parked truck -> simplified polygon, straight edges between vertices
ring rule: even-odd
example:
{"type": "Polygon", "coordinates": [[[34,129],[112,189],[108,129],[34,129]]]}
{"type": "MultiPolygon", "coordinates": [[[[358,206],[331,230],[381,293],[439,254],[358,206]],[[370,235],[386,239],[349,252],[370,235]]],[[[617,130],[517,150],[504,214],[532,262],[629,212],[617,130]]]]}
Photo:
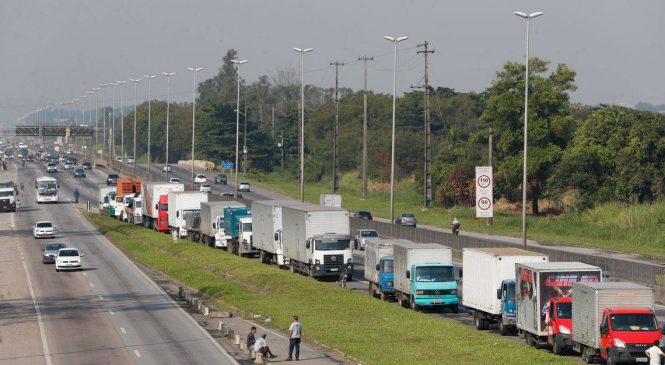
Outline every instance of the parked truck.
{"type": "Polygon", "coordinates": [[[165,232],[169,231],[168,216],[168,193],[176,191],[184,191],[184,184],[180,183],[160,182],[144,182],[141,188],[141,196],[143,197],[144,209],[143,211],[144,217],[143,221],[146,228],[151,228],[157,231],[165,232]]]}
{"type": "Polygon", "coordinates": [[[455,270],[452,259],[452,248],[434,243],[420,243],[404,242],[393,244],[394,285],[398,302],[403,306],[418,310],[423,307],[447,307],[454,313],[458,312],[459,297],[457,291],[457,284],[455,270]]]}
{"type": "Polygon", "coordinates": [[[140,192],[129,196],[129,200],[125,209],[126,220],[130,223],[137,225],[143,225],[143,202],[140,192]]]}
{"type": "Polygon", "coordinates": [[[285,260],[283,252],[283,219],[282,208],[285,206],[311,206],[310,204],[289,200],[268,200],[266,201],[252,201],[252,208],[253,245],[259,252],[260,261],[267,264],[274,263],[282,268],[288,265],[288,260],[285,260]]]}
{"type": "Polygon", "coordinates": [[[99,200],[99,208],[100,214],[104,215],[108,214],[108,207],[110,200],[115,199],[115,195],[112,199],[109,195],[109,193],[116,191],[116,188],[111,186],[100,186],[98,192],[99,200]]]}
{"type": "Polygon", "coordinates": [[[621,363],[646,363],[650,361],[644,352],[655,343],[661,343],[662,335],[654,310],[654,289],[636,284],[625,282],[578,282],[573,285],[572,302],[572,338],[574,349],[581,354],[584,361],[590,364],[599,358],[603,359],[610,365],[621,363]]]}
{"type": "Polygon", "coordinates": [[[183,215],[184,215],[185,228],[187,232],[187,239],[193,242],[201,242],[201,233],[200,229],[201,217],[201,210],[193,210],[191,211],[185,211],[183,215]]]}
{"type": "Polygon", "coordinates": [[[394,283],[394,270],[393,245],[396,243],[410,243],[406,240],[396,239],[384,239],[377,237],[369,237],[364,240],[365,253],[364,262],[364,279],[368,281],[369,295],[373,297],[379,297],[382,301],[395,296],[394,283]]]}
{"type": "Polygon", "coordinates": [[[227,250],[232,253],[240,256],[247,255],[247,256],[259,253],[253,246],[253,240],[252,213],[251,208],[243,207],[230,207],[224,209],[224,238],[227,242],[227,250]]]}
{"type": "Polygon", "coordinates": [[[210,202],[205,202],[201,203],[201,218],[200,225],[201,241],[211,247],[227,248],[228,237],[226,236],[224,228],[224,209],[231,207],[244,207],[245,205],[236,201],[214,201],[210,202]]]}
{"type": "Polygon", "coordinates": [[[351,281],[353,270],[353,262],[348,211],[344,209],[324,206],[306,205],[308,206],[282,206],[283,231],[282,236],[284,255],[292,272],[298,272],[314,277],[338,277],[346,267],[347,279],[351,281]]]}
{"type": "Polygon", "coordinates": [[[515,268],[517,263],[527,263],[548,262],[548,257],[542,254],[515,248],[465,248],[463,252],[464,274],[462,278],[464,290],[462,304],[473,311],[473,318],[476,329],[485,331],[492,324],[498,324],[501,335],[506,335],[516,330],[515,289],[515,268]]]}
{"type": "MultiPolygon", "coordinates": [[[[574,282],[600,282],[602,277],[602,270],[594,266],[577,262],[540,262],[538,263],[516,263],[516,297],[517,327],[519,334],[523,336],[527,344],[535,347],[547,341],[548,331],[547,318],[552,298],[571,297],[574,282]]],[[[570,331],[562,331],[559,341],[563,343],[570,343],[570,331]]]]}
{"type": "Polygon", "coordinates": [[[16,212],[16,201],[17,189],[13,181],[5,181],[0,183],[0,210],[6,210],[16,212]]]}
{"type": "Polygon", "coordinates": [[[187,230],[185,226],[185,213],[191,211],[200,211],[200,203],[208,201],[208,193],[197,191],[172,191],[168,193],[168,221],[169,227],[172,231],[176,231],[179,237],[187,237],[187,230]]]}

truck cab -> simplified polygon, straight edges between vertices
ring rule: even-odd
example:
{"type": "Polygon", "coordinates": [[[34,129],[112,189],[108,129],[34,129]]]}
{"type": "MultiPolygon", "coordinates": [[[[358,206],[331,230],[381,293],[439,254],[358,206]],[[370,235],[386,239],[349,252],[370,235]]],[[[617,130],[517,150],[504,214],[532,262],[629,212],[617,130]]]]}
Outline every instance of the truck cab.
{"type": "Polygon", "coordinates": [[[654,312],[650,309],[646,308],[607,308],[603,310],[602,319],[599,330],[600,334],[600,354],[601,358],[606,359],[608,364],[615,364],[621,362],[649,362],[644,352],[653,345],[655,341],[661,341],[663,336],[659,328],[657,319],[654,312]]]}
{"type": "Polygon", "coordinates": [[[500,328],[505,328],[512,331],[516,330],[516,313],[515,290],[515,280],[512,279],[502,280],[501,287],[497,291],[497,299],[499,299],[501,304],[501,323],[500,328]]]}
{"type": "Polygon", "coordinates": [[[221,216],[215,216],[213,219],[212,227],[214,230],[214,247],[219,247],[226,248],[228,243],[225,237],[226,237],[224,229],[224,219],[223,215],[221,216]]]}
{"type": "Polygon", "coordinates": [[[376,268],[379,274],[379,290],[382,300],[385,300],[385,296],[394,296],[395,291],[394,286],[394,275],[393,256],[385,256],[380,258],[379,262],[376,268]]]}
{"type": "Polygon", "coordinates": [[[406,273],[407,277],[410,281],[411,295],[411,305],[414,310],[424,306],[430,307],[439,306],[449,306],[453,312],[457,314],[459,298],[457,292],[457,283],[455,275],[455,268],[453,264],[431,263],[423,263],[410,266],[410,270],[406,273]]]}
{"type": "Polygon", "coordinates": [[[127,217],[127,221],[136,224],[143,224],[143,204],[142,197],[138,196],[138,194],[136,194],[130,198],[127,206],[125,209],[127,217]]]}
{"type": "Polygon", "coordinates": [[[154,226],[157,231],[169,231],[168,216],[168,195],[161,195],[155,208],[158,213],[158,217],[155,225],[154,226]]]}
{"type": "Polygon", "coordinates": [[[353,260],[350,235],[328,234],[315,235],[306,241],[306,248],[310,253],[309,265],[310,267],[310,276],[314,277],[327,276],[339,276],[339,273],[346,268],[347,274],[347,280],[351,280],[353,275],[353,260]]]}
{"type": "Polygon", "coordinates": [[[550,299],[546,315],[547,331],[547,343],[552,346],[553,353],[559,355],[573,348],[573,344],[571,335],[572,325],[572,297],[556,297],[550,299]]]}
{"type": "Polygon", "coordinates": [[[240,256],[245,255],[253,255],[259,252],[252,246],[253,241],[252,236],[252,223],[251,208],[243,207],[224,208],[224,234],[226,235],[227,245],[232,250],[229,251],[240,256]]]}

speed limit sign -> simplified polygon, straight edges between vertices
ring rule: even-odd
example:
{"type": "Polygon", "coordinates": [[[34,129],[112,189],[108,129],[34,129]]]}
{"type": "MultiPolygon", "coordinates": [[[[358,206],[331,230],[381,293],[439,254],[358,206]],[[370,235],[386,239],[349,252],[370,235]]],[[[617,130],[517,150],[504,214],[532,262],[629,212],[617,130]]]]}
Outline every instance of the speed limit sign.
{"type": "Polygon", "coordinates": [[[478,166],[476,169],[476,177],[475,181],[476,189],[476,217],[481,218],[486,218],[493,217],[493,181],[492,166],[478,166]]]}

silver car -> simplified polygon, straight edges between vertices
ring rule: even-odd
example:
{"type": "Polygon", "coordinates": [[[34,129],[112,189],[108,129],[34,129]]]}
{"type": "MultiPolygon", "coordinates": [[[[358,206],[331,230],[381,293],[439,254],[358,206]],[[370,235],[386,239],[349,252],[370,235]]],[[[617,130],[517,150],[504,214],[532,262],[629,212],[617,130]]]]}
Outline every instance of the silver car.
{"type": "Polygon", "coordinates": [[[410,213],[403,213],[398,216],[398,217],[395,222],[395,224],[405,226],[411,226],[415,228],[417,225],[417,220],[415,215],[410,213]]]}
{"type": "Polygon", "coordinates": [[[61,248],[65,248],[67,246],[63,243],[59,242],[52,242],[46,244],[42,250],[43,254],[43,258],[42,260],[44,264],[51,263],[55,263],[55,259],[58,254],[58,252],[61,248]]]}

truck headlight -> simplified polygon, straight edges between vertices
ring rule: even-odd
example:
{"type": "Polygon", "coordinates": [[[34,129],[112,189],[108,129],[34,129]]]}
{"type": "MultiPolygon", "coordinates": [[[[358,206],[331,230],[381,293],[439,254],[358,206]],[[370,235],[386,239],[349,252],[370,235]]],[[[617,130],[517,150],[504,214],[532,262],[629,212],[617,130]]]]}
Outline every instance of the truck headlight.
{"type": "Polygon", "coordinates": [[[319,265],[320,264],[320,260],[319,259],[315,259],[315,264],[319,265]]]}
{"type": "Polygon", "coordinates": [[[422,295],[423,293],[423,291],[421,290],[416,290],[416,294],[418,295],[422,295]]]}
{"type": "Polygon", "coordinates": [[[614,343],[615,347],[621,348],[625,348],[626,346],[625,342],[620,339],[616,338],[615,340],[614,338],[614,343]]]}
{"type": "Polygon", "coordinates": [[[350,263],[348,264],[352,263],[352,258],[348,258],[350,259],[347,259],[347,263],[350,263]]]}
{"type": "Polygon", "coordinates": [[[392,287],[393,286],[393,282],[391,281],[387,281],[386,284],[386,286],[392,287]]]}
{"type": "Polygon", "coordinates": [[[558,330],[559,328],[559,333],[563,334],[570,335],[571,333],[570,329],[563,325],[559,325],[558,330]]]}

